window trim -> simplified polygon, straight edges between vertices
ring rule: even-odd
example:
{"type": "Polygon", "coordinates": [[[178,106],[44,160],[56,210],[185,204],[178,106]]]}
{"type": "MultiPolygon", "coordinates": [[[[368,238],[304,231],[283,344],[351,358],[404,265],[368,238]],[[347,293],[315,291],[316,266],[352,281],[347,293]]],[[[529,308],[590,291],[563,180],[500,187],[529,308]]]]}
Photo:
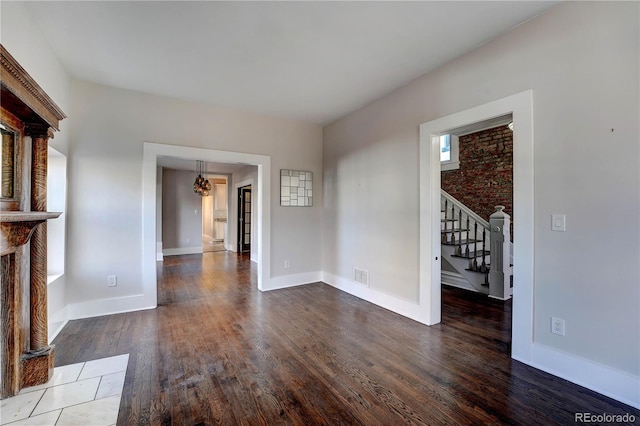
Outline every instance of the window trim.
{"type": "Polygon", "coordinates": [[[445,171],[456,170],[460,168],[459,155],[459,136],[452,134],[444,134],[439,137],[448,135],[450,139],[450,160],[446,161],[440,161],[441,171],[445,171]]]}

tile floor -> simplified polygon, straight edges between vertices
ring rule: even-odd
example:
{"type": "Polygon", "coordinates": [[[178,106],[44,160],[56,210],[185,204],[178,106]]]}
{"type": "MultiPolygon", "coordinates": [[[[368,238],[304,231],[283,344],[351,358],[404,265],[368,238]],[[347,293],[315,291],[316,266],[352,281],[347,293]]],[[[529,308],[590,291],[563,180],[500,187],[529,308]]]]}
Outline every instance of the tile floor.
{"type": "Polygon", "coordinates": [[[0,401],[0,425],[58,426],[71,425],[111,426],[116,424],[129,355],[125,354],[56,368],[50,381],[45,384],[23,389],[17,396],[0,401]]]}

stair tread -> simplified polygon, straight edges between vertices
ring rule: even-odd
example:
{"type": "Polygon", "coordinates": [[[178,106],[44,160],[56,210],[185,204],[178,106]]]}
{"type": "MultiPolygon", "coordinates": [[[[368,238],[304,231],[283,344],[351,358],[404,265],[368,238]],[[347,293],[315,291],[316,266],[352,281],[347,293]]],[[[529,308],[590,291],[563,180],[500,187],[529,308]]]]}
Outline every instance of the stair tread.
{"type": "Polygon", "coordinates": [[[471,251],[469,252],[469,256],[452,254],[454,255],[451,256],[461,258],[470,259],[482,257],[484,255],[490,255],[490,251],[486,250],[486,251],[479,250],[481,251],[471,251]]]}
{"type": "Polygon", "coordinates": [[[458,240],[454,243],[455,242],[443,242],[440,244],[445,245],[456,246],[462,244],[480,243],[482,242],[481,240],[473,239],[461,239],[463,240],[458,240]]]}
{"type": "Polygon", "coordinates": [[[465,268],[466,271],[474,272],[479,273],[489,273],[490,269],[490,267],[488,264],[486,267],[486,272],[482,272],[481,270],[477,270],[470,268],[465,268]]]}

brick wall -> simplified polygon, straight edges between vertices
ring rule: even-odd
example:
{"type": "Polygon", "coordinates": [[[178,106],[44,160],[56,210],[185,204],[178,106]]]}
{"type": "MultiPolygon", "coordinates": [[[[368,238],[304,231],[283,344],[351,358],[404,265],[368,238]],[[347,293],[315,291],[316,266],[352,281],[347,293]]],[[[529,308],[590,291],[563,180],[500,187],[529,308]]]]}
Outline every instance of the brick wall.
{"type": "Polygon", "coordinates": [[[459,170],[443,171],[441,178],[441,187],[447,192],[470,208],[487,221],[497,205],[505,205],[505,212],[513,217],[513,137],[512,132],[506,125],[459,137],[459,156],[460,166],[459,170]]]}

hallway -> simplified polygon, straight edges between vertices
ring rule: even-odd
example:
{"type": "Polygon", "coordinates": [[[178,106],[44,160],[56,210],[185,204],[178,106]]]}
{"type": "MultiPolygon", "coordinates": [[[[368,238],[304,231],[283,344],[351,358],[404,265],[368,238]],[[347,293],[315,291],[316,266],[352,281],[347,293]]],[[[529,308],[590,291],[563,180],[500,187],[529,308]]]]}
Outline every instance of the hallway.
{"type": "Polygon", "coordinates": [[[443,323],[429,328],[321,283],[262,293],[256,289],[255,267],[245,255],[221,252],[169,257],[158,265],[159,304],[158,309],[71,321],[56,339],[56,365],[63,365],[126,353],[130,354],[117,425],[176,424],[310,424],[387,425],[404,423],[425,424],[573,424],[575,412],[632,413],[640,418],[639,411],[510,359],[508,353],[510,306],[455,289],[443,288],[443,323]]]}

